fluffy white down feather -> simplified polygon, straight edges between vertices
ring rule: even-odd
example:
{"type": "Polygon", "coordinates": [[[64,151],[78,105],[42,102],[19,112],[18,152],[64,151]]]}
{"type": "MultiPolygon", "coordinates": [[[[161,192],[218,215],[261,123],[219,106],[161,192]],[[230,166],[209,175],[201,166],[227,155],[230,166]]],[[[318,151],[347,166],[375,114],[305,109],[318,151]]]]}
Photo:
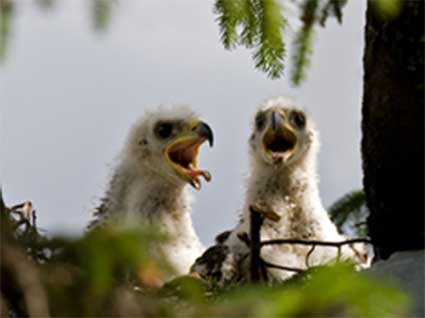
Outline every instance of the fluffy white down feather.
{"type": "MultiPolygon", "coordinates": [[[[319,195],[316,163],[319,146],[318,134],[314,127],[313,121],[300,110],[296,109],[293,102],[284,98],[269,99],[261,108],[257,114],[250,140],[250,170],[244,204],[240,222],[230,233],[227,238],[223,239],[215,246],[215,250],[221,249],[223,264],[217,274],[217,265],[212,271],[206,253],[211,253],[211,249],[198,259],[192,267],[192,271],[207,279],[218,280],[221,285],[236,281],[247,281],[249,272],[248,265],[248,246],[237,237],[239,233],[249,233],[250,205],[259,204],[276,213],[281,219],[276,222],[265,218],[261,231],[261,240],[278,239],[293,239],[314,240],[338,242],[346,239],[343,235],[339,234],[337,228],[332,222],[323,206],[319,195]],[[287,125],[296,135],[296,145],[290,155],[285,154],[275,162],[268,155],[264,148],[264,135],[270,127],[270,111],[281,112],[283,118],[279,119],[283,126],[287,125]],[[305,119],[304,127],[295,127],[293,111],[300,115],[305,119]],[[258,119],[260,114],[266,118],[258,119]]],[[[311,246],[295,245],[274,245],[261,248],[261,257],[267,262],[290,267],[306,269],[306,256],[311,246]]],[[[333,262],[337,257],[338,250],[333,247],[316,246],[309,259],[309,266],[313,266],[333,262]]],[[[366,251],[365,246],[358,244],[354,247],[359,254],[346,245],[342,249],[341,259],[350,259],[357,263],[363,263],[366,251]]],[[[275,269],[269,269],[268,274],[273,280],[282,281],[292,276],[294,272],[275,269]]]]}
{"type": "Polygon", "coordinates": [[[171,237],[169,241],[158,246],[178,275],[187,274],[191,265],[196,258],[203,251],[203,247],[193,227],[191,217],[191,203],[192,199],[187,186],[188,182],[180,177],[164,158],[164,147],[168,141],[158,139],[154,133],[155,125],[159,122],[169,122],[181,125],[198,121],[198,117],[188,107],[179,107],[171,109],[163,109],[146,113],[144,117],[137,121],[130,132],[123,150],[119,157],[118,162],[102,204],[95,214],[95,220],[89,225],[89,229],[103,224],[107,222],[118,222],[123,223],[127,226],[136,226],[140,224],[153,224],[171,237]]]}

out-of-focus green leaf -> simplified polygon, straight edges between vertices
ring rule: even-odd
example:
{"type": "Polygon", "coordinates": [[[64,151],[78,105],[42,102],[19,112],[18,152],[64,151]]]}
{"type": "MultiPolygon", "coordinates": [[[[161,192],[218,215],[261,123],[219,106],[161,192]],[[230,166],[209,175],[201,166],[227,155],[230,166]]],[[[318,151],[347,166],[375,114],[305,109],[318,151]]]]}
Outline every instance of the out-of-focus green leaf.
{"type": "MultiPolygon", "coordinates": [[[[55,251],[53,255],[40,262],[33,258],[34,262],[27,264],[40,273],[39,289],[45,287],[49,308],[54,316],[110,316],[161,317],[225,317],[238,316],[267,317],[318,316],[395,317],[403,316],[407,312],[408,301],[405,295],[394,287],[380,280],[355,271],[349,264],[340,264],[330,267],[319,267],[313,268],[286,282],[270,286],[262,285],[232,286],[221,289],[210,290],[208,284],[190,276],[176,278],[158,290],[157,281],[163,279],[170,269],[154,244],[167,239],[155,228],[126,229],[112,226],[97,229],[78,239],[58,238],[38,240],[38,244],[55,251]]],[[[17,246],[23,236],[10,234],[17,222],[9,216],[7,207],[2,207],[1,215],[3,244],[8,244],[10,249],[15,246],[21,251],[30,251],[17,246]]],[[[8,296],[7,300],[14,299],[21,303],[23,296],[8,296]]],[[[11,286],[19,291],[25,290],[18,286],[11,286]]],[[[23,247],[31,243],[25,238],[23,247]]],[[[17,310],[23,310],[21,306],[11,306],[17,310]]]]}
{"type": "Polygon", "coordinates": [[[366,210],[366,199],[365,194],[363,190],[357,190],[348,193],[334,203],[332,205],[328,210],[331,218],[334,223],[341,229],[348,221],[352,221],[354,227],[353,230],[355,232],[360,236],[365,236],[367,233],[367,229],[365,221],[367,214],[363,212],[366,210]]]}
{"type": "Polygon", "coordinates": [[[37,3],[41,9],[45,10],[49,10],[53,8],[55,6],[56,2],[55,0],[37,0],[37,3]]]}
{"type": "Polygon", "coordinates": [[[370,2],[375,8],[380,16],[384,19],[392,19],[398,16],[400,12],[402,4],[402,0],[372,0],[374,1],[370,1],[370,2]]]}
{"type": "Polygon", "coordinates": [[[112,15],[112,13],[114,2],[113,0],[91,0],[92,2],[92,13],[94,29],[97,31],[105,31],[108,27],[110,23],[112,15]]]}
{"type": "Polygon", "coordinates": [[[110,303],[111,291],[129,285],[147,287],[154,287],[174,272],[155,247],[157,243],[168,239],[155,228],[145,227],[130,229],[117,226],[108,226],[91,231],[81,239],[64,241],[63,252],[48,264],[52,274],[52,278],[48,279],[52,297],[55,303],[59,308],[54,307],[54,312],[58,312],[61,306],[68,308],[74,300],[65,296],[72,293],[77,287],[81,295],[78,304],[74,306],[86,315],[94,315],[100,312],[110,303]],[[54,278],[58,275],[54,270],[61,266],[64,270],[63,274],[69,276],[72,282],[69,286],[57,285],[54,278]]]}
{"type": "Polygon", "coordinates": [[[261,286],[253,286],[237,289],[222,297],[223,300],[210,309],[212,316],[220,314],[224,316],[239,315],[247,315],[255,317],[300,317],[323,316],[372,317],[399,317],[407,312],[409,302],[406,295],[393,286],[371,277],[355,272],[350,264],[339,264],[331,267],[316,267],[303,275],[307,278],[293,282],[273,287],[261,286]]]}
{"type": "Polygon", "coordinates": [[[10,39],[10,30],[11,28],[14,5],[13,1],[7,0],[0,0],[0,64],[6,57],[6,56],[10,39]]]}
{"type": "Polygon", "coordinates": [[[311,25],[302,28],[296,36],[294,42],[294,53],[292,57],[292,72],[291,77],[292,83],[299,86],[306,76],[306,69],[310,66],[310,62],[311,58],[314,33],[314,31],[311,25]]]}
{"type": "Polygon", "coordinates": [[[165,296],[175,296],[181,299],[195,303],[202,303],[206,300],[205,295],[207,291],[207,286],[204,282],[197,278],[189,276],[181,276],[183,277],[178,277],[171,281],[166,284],[161,290],[160,295],[165,296]]]}

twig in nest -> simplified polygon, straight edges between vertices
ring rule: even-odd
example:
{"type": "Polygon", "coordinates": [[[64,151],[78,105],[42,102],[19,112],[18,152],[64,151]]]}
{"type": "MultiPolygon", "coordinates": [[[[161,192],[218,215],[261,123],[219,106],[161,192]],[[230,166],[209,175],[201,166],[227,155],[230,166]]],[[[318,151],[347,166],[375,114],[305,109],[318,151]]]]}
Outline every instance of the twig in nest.
{"type": "Polygon", "coordinates": [[[274,222],[278,222],[281,218],[278,214],[271,209],[264,203],[260,202],[257,202],[250,206],[250,211],[252,212],[261,214],[265,219],[268,219],[274,222]]]}
{"type": "Polygon", "coordinates": [[[3,210],[11,215],[15,215],[19,218],[15,222],[14,226],[12,227],[15,232],[20,226],[25,225],[25,233],[31,230],[37,233],[36,220],[36,214],[31,201],[26,201],[15,205],[9,208],[4,206],[3,210]]]}
{"type": "Polygon", "coordinates": [[[36,221],[37,221],[36,211],[34,209],[32,212],[32,226],[36,229],[37,229],[37,225],[36,221]]]}
{"type": "Polygon", "coordinates": [[[371,240],[362,238],[346,240],[346,241],[333,242],[313,240],[285,239],[278,239],[262,241],[260,237],[261,227],[265,218],[276,222],[280,220],[280,216],[276,213],[264,207],[267,205],[257,203],[250,206],[250,234],[248,237],[247,233],[239,233],[238,238],[250,247],[250,254],[251,258],[250,263],[250,276],[252,282],[258,282],[262,278],[267,281],[267,272],[265,267],[269,267],[284,270],[300,273],[304,271],[304,269],[290,267],[269,263],[263,260],[260,255],[261,249],[264,246],[268,245],[297,244],[311,246],[306,256],[305,261],[306,268],[310,268],[309,260],[317,245],[318,246],[325,246],[337,248],[337,261],[340,261],[342,250],[342,246],[347,245],[354,251],[357,257],[363,256],[354,248],[353,244],[358,243],[362,243],[371,244],[371,240]]]}
{"type": "Polygon", "coordinates": [[[261,260],[263,265],[267,267],[279,269],[289,271],[300,273],[304,272],[306,270],[299,268],[283,266],[267,262],[263,260],[261,260]]]}
{"type": "Polygon", "coordinates": [[[26,202],[22,202],[24,203],[17,204],[9,208],[9,210],[17,212],[17,210],[18,210],[23,208],[26,202]]]}
{"type": "Polygon", "coordinates": [[[349,248],[353,251],[358,259],[363,262],[366,262],[368,258],[368,254],[366,251],[366,254],[363,254],[356,249],[352,244],[349,244],[349,248]]]}
{"type": "Polygon", "coordinates": [[[22,217],[29,221],[31,220],[33,210],[33,206],[31,202],[32,201],[26,201],[23,206],[22,209],[22,217]]]}
{"type": "Polygon", "coordinates": [[[309,265],[309,259],[312,253],[314,252],[316,245],[312,245],[306,256],[305,263],[305,264],[307,268],[311,267],[309,265]]]}
{"type": "Polygon", "coordinates": [[[246,232],[242,232],[237,234],[237,237],[249,247],[251,246],[251,241],[248,234],[246,232]]]}
{"type": "Polygon", "coordinates": [[[260,260],[260,270],[263,281],[268,281],[268,276],[267,267],[262,258],[260,260]]]}
{"type": "Polygon", "coordinates": [[[28,221],[24,219],[20,219],[22,220],[17,221],[15,225],[14,223],[13,230],[14,231],[16,231],[21,225],[28,224],[28,221]]]}
{"type": "Polygon", "coordinates": [[[261,248],[260,235],[261,227],[264,221],[264,216],[256,211],[252,205],[250,208],[250,243],[251,241],[250,248],[250,276],[252,282],[260,282],[261,268],[260,266],[261,264],[260,252],[261,248]]]}
{"type": "Polygon", "coordinates": [[[279,239],[262,241],[260,246],[273,245],[289,244],[312,245],[325,246],[336,247],[336,248],[344,245],[358,243],[364,243],[371,244],[371,240],[362,238],[357,238],[359,239],[352,239],[344,241],[335,242],[325,241],[310,240],[288,239],[279,239]]]}
{"type": "Polygon", "coordinates": [[[359,222],[355,224],[354,223],[354,227],[359,228],[359,227],[367,225],[367,222],[365,221],[361,221],[363,222],[359,222]]]}

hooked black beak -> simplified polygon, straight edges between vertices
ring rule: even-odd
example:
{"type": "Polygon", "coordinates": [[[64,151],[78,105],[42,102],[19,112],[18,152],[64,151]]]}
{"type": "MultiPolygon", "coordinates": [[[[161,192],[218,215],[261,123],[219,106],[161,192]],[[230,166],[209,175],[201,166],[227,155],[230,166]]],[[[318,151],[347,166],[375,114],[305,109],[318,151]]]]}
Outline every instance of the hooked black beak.
{"type": "Polygon", "coordinates": [[[278,111],[273,111],[271,114],[271,128],[275,131],[279,129],[282,125],[282,123],[283,125],[281,116],[278,111]]]}
{"type": "Polygon", "coordinates": [[[214,146],[213,145],[214,139],[213,132],[209,125],[204,122],[201,122],[198,127],[197,132],[198,136],[202,137],[208,140],[210,147],[214,146]]]}

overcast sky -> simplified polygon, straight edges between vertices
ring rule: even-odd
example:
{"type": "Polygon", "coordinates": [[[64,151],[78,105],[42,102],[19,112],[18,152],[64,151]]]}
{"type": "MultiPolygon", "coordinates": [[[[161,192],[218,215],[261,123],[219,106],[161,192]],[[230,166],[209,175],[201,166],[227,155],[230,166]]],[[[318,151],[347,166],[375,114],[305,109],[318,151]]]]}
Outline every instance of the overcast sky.
{"type": "Polygon", "coordinates": [[[132,123],[148,108],[161,104],[191,104],[214,129],[216,141],[214,148],[202,147],[199,165],[211,171],[214,180],[197,193],[193,216],[197,231],[203,242],[209,243],[217,233],[235,224],[243,199],[244,186],[248,168],[247,145],[251,119],[259,103],[270,97],[282,95],[293,97],[312,115],[319,129],[322,144],[319,160],[320,190],[325,207],[347,192],[361,187],[360,132],[360,116],[362,89],[362,60],[365,1],[349,1],[344,11],[344,22],[341,27],[333,19],[317,32],[313,58],[307,81],[298,89],[291,87],[287,78],[271,80],[254,68],[250,52],[245,50],[226,51],[220,42],[218,29],[212,9],[214,1],[185,0],[181,1],[127,0],[119,2],[107,32],[100,34],[93,31],[90,13],[84,0],[61,1],[49,12],[38,10],[32,1],[20,1],[12,26],[12,36],[7,59],[0,67],[1,147],[1,182],[6,202],[12,204],[31,199],[38,213],[38,224],[52,233],[62,231],[81,233],[90,218],[90,210],[95,207],[106,186],[116,156],[132,123]]]}

